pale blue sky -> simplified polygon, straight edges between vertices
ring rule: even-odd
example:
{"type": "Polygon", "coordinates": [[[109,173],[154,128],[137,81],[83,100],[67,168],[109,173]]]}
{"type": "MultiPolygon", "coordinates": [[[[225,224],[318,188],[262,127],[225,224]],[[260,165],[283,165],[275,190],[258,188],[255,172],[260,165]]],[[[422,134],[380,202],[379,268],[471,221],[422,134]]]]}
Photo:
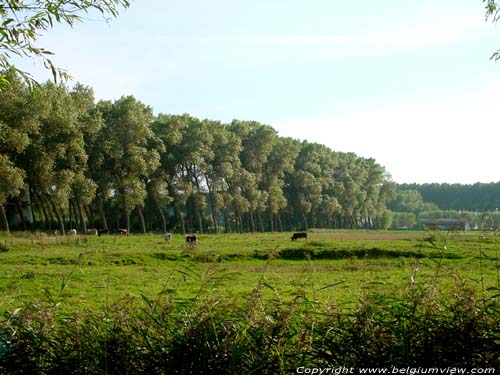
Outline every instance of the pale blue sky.
{"type": "MultiPolygon", "coordinates": [[[[156,113],[189,113],[197,117],[229,122],[233,119],[253,120],[274,126],[281,135],[322,143],[335,150],[350,151],[365,157],[373,157],[382,164],[397,182],[460,182],[464,183],[500,181],[500,169],[497,165],[500,136],[498,129],[500,86],[500,64],[488,60],[500,44],[500,27],[484,21],[484,6],[481,0],[400,1],[388,0],[351,2],[330,0],[254,0],[250,2],[222,0],[136,1],[110,24],[90,20],[71,29],[60,27],[47,33],[40,41],[41,45],[57,53],[53,60],[72,74],[75,80],[94,87],[98,99],[114,99],[130,94],[152,107],[156,113]]],[[[49,76],[34,65],[24,64],[39,78],[49,76]]]]}

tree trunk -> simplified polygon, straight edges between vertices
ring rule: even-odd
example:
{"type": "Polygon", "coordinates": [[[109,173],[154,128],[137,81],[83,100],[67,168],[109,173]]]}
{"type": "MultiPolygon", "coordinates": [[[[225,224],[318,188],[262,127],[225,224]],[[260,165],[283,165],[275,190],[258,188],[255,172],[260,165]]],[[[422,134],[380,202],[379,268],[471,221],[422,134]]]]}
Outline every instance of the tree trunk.
{"type": "Polygon", "coordinates": [[[200,210],[199,210],[195,208],[195,215],[198,222],[198,225],[200,233],[203,233],[203,227],[202,218],[200,214],[200,210]]]}
{"type": "Polygon", "coordinates": [[[48,201],[51,206],[53,212],[56,217],[59,224],[59,228],[61,236],[62,235],[66,234],[65,233],[64,223],[62,217],[53,200],[50,196],[47,196],[48,201]]]}
{"type": "Polygon", "coordinates": [[[251,229],[252,233],[255,233],[256,231],[256,227],[255,222],[254,215],[252,211],[251,210],[249,214],[250,216],[251,229]]]}
{"type": "Polygon", "coordinates": [[[218,230],[217,213],[215,209],[214,205],[211,205],[211,210],[212,224],[216,235],[220,231],[218,230]]]}
{"type": "Polygon", "coordinates": [[[243,222],[242,217],[240,212],[238,210],[237,216],[238,214],[239,228],[239,233],[242,234],[244,230],[243,226],[243,222]]]}
{"type": "Polygon", "coordinates": [[[277,222],[277,226],[279,231],[282,232],[283,232],[283,225],[281,220],[281,216],[278,212],[278,214],[276,214],[277,222]]]}
{"type": "Polygon", "coordinates": [[[150,197],[151,196],[155,206],[159,213],[162,221],[162,225],[163,233],[167,233],[167,225],[165,215],[159,201],[158,195],[155,192],[151,185],[149,185],[148,189],[150,197]]]}
{"type": "Polygon", "coordinates": [[[7,218],[5,210],[3,205],[0,205],[0,228],[8,233],[10,232],[9,224],[7,218]]]}
{"type": "Polygon", "coordinates": [[[73,229],[73,210],[74,212],[73,206],[71,200],[68,200],[69,217],[69,221],[70,229],[73,229]]]}
{"type": "Polygon", "coordinates": [[[226,208],[224,210],[224,229],[225,233],[229,233],[231,228],[230,227],[228,216],[228,212],[226,208]]]}
{"type": "Polygon", "coordinates": [[[84,234],[88,233],[87,232],[87,228],[85,220],[83,213],[82,207],[80,202],[77,198],[76,202],[79,216],[81,225],[81,229],[82,229],[84,234]]]}
{"type": "Polygon", "coordinates": [[[29,204],[33,222],[31,223],[32,228],[36,228],[37,223],[36,221],[35,212],[33,206],[33,196],[34,198],[33,191],[31,185],[28,185],[29,197],[29,204]]]}
{"type": "Polygon", "coordinates": [[[109,229],[105,212],[104,207],[104,203],[102,197],[98,199],[98,207],[99,215],[101,220],[101,224],[102,228],[101,229],[107,230],[109,229]]]}
{"type": "Polygon", "coordinates": [[[269,218],[270,228],[270,232],[274,232],[274,217],[273,213],[270,208],[269,213],[269,218]]]}
{"type": "MultiPolygon", "coordinates": [[[[142,209],[142,207],[138,205],[137,207],[137,211],[140,219],[141,229],[144,235],[145,234],[147,233],[145,223],[143,214],[142,209]]],[[[166,233],[166,232],[167,231],[163,232],[166,233]]]]}
{"type": "Polygon", "coordinates": [[[260,228],[260,230],[263,234],[265,231],[264,225],[263,221],[262,216],[259,212],[258,216],[260,228]]]}
{"type": "Polygon", "coordinates": [[[94,217],[94,213],[92,208],[91,205],[87,205],[83,207],[88,220],[88,226],[91,228],[95,228],[94,217]]]}
{"type": "Polygon", "coordinates": [[[16,196],[15,200],[16,206],[18,213],[20,219],[22,224],[23,230],[26,231],[27,229],[26,222],[23,210],[21,204],[20,198],[16,196]]]}
{"type": "Polygon", "coordinates": [[[308,224],[307,217],[304,212],[303,209],[301,212],[305,227],[306,232],[308,229],[308,224]]]}
{"type": "Polygon", "coordinates": [[[38,200],[40,203],[45,220],[46,224],[46,226],[50,231],[51,229],[51,219],[48,214],[41,196],[39,193],[36,193],[36,196],[38,200]]]}
{"type": "Polygon", "coordinates": [[[167,227],[166,218],[164,213],[160,205],[155,201],[156,206],[159,212],[160,216],[162,220],[162,223],[163,233],[167,233],[167,227]]]}
{"type": "Polygon", "coordinates": [[[181,223],[182,231],[183,235],[187,234],[186,233],[185,224],[184,218],[178,207],[175,204],[174,206],[174,210],[176,214],[176,216],[177,214],[181,223]]]}
{"type": "Polygon", "coordinates": [[[209,192],[210,204],[211,214],[212,226],[215,233],[215,234],[219,234],[218,233],[217,211],[214,202],[213,184],[212,187],[208,178],[206,178],[206,181],[209,192]]]}
{"type": "Polygon", "coordinates": [[[126,198],[124,196],[123,203],[123,209],[125,217],[125,229],[127,229],[127,232],[130,233],[130,215],[128,203],[126,200],[126,198]]]}

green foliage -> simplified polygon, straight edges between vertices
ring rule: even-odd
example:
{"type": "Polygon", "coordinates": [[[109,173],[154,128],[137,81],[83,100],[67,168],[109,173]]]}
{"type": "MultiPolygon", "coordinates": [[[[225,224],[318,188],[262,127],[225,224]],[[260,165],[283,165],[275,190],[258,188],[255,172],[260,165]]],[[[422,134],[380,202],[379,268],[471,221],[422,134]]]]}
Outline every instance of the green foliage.
{"type": "Polygon", "coordinates": [[[416,227],[417,223],[417,218],[414,212],[395,212],[393,213],[392,228],[395,229],[413,229],[416,227]]]}
{"type": "MultiPolygon", "coordinates": [[[[491,19],[493,23],[494,23],[498,22],[500,15],[500,10],[499,10],[497,2],[494,0],[483,0],[483,3],[486,3],[485,10],[486,8],[486,14],[485,16],[486,20],[491,19]]],[[[497,51],[493,53],[490,59],[497,61],[500,59],[500,50],[497,50],[497,51]]]]}
{"type": "Polygon", "coordinates": [[[394,211],[401,212],[410,212],[415,213],[423,208],[423,200],[421,194],[416,190],[399,190],[396,195],[396,198],[392,201],[388,203],[388,208],[394,211]]]}
{"type": "Polygon", "coordinates": [[[372,159],[361,158],[352,153],[335,152],[322,145],[280,137],[272,127],[255,122],[235,120],[230,124],[198,119],[188,115],[153,115],[153,109],[130,96],[118,100],[95,103],[92,89],[79,84],[70,89],[60,84],[47,83],[38,87],[35,96],[31,94],[24,83],[11,72],[9,89],[0,93],[3,100],[0,104],[0,131],[4,137],[0,142],[0,154],[5,161],[3,173],[6,177],[1,193],[2,203],[17,210],[0,208],[1,227],[6,228],[12,223],[14,229],[42,228],[50,230],[56,225],[63,234],[67,226],[83,232],[88,228],[123,228],[144,233],[151,230],[165,232],[176,229],[183,232],[244,232],[298,230],[316,228],[360,228],[371,229],[388,228],[390,217],[385,204],[394,197],[394,184],[383,168],[372,159]]]}
{"type": "MultiPolygon", "coordinates": [[[[420,184],[402,184],[398,185],[398,191],[418,191],[421,195],[424,202],[430,202],[435,204],[442,210],[446,210],[485,211],[494,211],[500,207],[500,182],[494,183],[456,184],[441,183],[443,184],[432,183],[420,184]]],[[[424,210],[430,210],[427,206],[424,210]]]]}

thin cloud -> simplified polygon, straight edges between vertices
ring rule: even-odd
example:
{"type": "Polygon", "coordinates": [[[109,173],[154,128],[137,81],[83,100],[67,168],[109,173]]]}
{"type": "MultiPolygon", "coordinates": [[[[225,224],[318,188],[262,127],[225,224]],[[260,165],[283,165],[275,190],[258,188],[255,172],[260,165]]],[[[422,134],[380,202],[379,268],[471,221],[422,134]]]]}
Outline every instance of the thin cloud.
{"type": "Polygon", "coordinates": [[[363,48],[368,47],[416,47],[446,44],[462,40],[471,30],[489,26],[476,18],[456,18],[442,21],[438,24],[423,24],[402,29],[392,30],[388,32],[377,32],[361,34],[343,35],[222,35],[200,36],[158,36],[164,41],[176,41],[198,43],[247,45],[256,46],[329,46],[350,46],[363,48]]]}

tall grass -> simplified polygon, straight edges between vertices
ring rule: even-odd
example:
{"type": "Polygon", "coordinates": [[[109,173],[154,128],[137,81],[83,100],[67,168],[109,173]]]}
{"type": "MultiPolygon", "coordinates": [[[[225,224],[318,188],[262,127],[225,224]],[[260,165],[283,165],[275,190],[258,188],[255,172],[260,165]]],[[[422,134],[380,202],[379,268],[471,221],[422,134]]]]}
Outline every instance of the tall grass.
{"type": "Polygon", "coordinates": [[[145,296],[127,298],[105,307],[100,311],[81,311],[69,316],[62,314],[54,301],[33,303],[6,315],[0,325],[0,374],[292,374],[300,366],[335,367],[370,367],[407,366],[500,368],[500,307],[496,293],[482,289],[479,300],[469,282],[454,273],[455,287],[451,295],[441,295],[432,279],[420,279],[417,266],[410,276],[405,290],[398,296],[362,293],[356,307],[349,311],[314,301],[314,287],[306,279],[296,286],[296,296],[291,302],[284,302],[275,287],[262,278],[244,301],[219,297],[218,288],[231,280],[229,272],[208,270],[197,272],[187,267],[178,267],[171,271],[198,281],[199,289],[191,296],[178,297],[175,292],[175,285],[165,285],[163,290],[153,301],[145,296]],[[274,298],[262,298],[270,291],[274,298]]]}

